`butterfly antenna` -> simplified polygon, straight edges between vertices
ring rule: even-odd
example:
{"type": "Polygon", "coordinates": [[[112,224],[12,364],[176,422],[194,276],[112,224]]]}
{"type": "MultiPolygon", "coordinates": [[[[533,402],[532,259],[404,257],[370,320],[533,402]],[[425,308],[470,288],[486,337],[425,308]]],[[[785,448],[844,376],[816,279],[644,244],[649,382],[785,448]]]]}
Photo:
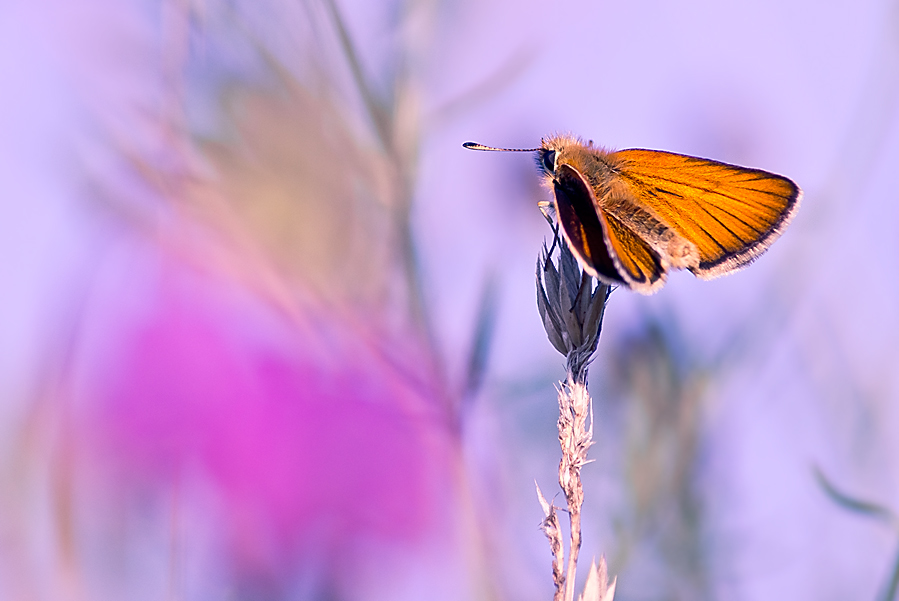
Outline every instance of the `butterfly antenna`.
{"type": "Polygon", "coordinates": [[[523,149],[518,149],[500,148],[488,146],[473,142],[465,142],[462,147],[469,149],[483,151],[517,152],[534,152],[542,149],[541,148],[523,149]]]}

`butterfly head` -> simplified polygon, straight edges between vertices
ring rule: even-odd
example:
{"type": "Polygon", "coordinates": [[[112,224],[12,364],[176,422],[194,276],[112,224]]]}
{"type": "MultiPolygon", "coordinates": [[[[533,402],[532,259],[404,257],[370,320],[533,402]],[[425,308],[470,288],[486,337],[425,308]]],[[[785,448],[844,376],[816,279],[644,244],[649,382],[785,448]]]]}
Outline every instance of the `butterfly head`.
{"type": "Polygon", "coordinates": [[[572,135],[555,135],[541,140],[541,147],[537,149],[535,158],[538,170],[551,179],[561,164],[579,163],[578,157],[581,153],[588,152],[594,149],[591,141],[586,142],[572,135]]]}
{"type": "Polygon", "coordinates": [[[582,174],[586,174],[591,171],[593,163],[592,157],[598,154],[604,154],[604,150],[594,147],[592,141],[585,141],[570,135],[562,134],[542,139],[540,148],[536,150],[535,159],[538,169],[543,176],[544,186],[552,192],[559,176],[559,170],[562,165],[567,165],[582,174]]]}

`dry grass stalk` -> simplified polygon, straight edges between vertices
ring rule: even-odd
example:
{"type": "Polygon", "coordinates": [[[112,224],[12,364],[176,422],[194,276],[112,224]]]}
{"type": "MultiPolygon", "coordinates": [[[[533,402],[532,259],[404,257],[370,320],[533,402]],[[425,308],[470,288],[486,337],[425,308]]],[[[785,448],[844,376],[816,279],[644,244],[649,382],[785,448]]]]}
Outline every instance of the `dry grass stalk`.
{"type": "MultiPolygon", "coordinates": [[[[578,556],[581,544],[581,513],[584,497],[580,469],[589,462],[586,455],[593,443],[592,401],[587,390],[587,367],[597,347],[605,304],[611,288],[581,270],[567,245],[553,245],[559,248],[558,267],[551,260],[552,249],[545,249],[538,260],[537,275],[538,307],[550,341],[557,350],[566,356],[567,378],[558,387],[559,416],[558,425],[562,457],[559,468],[559,483],[567,502],[570,530],[569,552],[566,566],[561,529],[555,506],[547,502],[538,487],[538,498],[545,514],[542,529],[550,543],[553,559],[554,601],[573,601],[578,556]]],[[[615,582],[608,586],[605,560],[601,557],[599,565],[592,563],[580,601],[610,601],[614,598],[615,582]]]]}

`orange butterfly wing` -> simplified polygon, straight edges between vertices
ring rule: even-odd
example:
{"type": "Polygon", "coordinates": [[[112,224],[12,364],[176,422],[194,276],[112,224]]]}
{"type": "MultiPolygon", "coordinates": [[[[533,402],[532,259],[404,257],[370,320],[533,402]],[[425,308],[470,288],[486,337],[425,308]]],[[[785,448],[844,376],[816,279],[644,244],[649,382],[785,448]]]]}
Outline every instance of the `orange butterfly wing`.
{"type": "Polygon", "coordinates": [[[664,282],[665,268],[658,253],[618,220],[599,209],[594,193],[581,174],[572,166],[564,164],[557,169],[554,187],[557,214],[565,237],[575,255],[602,280],[611,284],[621,284],[644,293],[654,290],[664,282]]]}
{"type": "Polygon", "coordinates": [[[629,187],[635,199],[652,211],[666,224],[697,247],[700,258],[699,266],[690,269],[699,277],[712,278],[743,267],[764,252],[786,227],[799,205],[801,190],[790,179],[767,172],[674,153],[639,149],[631,149],[612,153],[620,162],[615,172],[629,187]]]}
{"type": "Polygon", "coordinates": [[[653,249],[641,238],[621,222],[600,210],[598,214],[605,223],[607,235],[607,244],[611,248],[619,273],[623,275],[631,289],[647,294],[654,291],[665,282],[666,270],[658,253],[653,249]]]}

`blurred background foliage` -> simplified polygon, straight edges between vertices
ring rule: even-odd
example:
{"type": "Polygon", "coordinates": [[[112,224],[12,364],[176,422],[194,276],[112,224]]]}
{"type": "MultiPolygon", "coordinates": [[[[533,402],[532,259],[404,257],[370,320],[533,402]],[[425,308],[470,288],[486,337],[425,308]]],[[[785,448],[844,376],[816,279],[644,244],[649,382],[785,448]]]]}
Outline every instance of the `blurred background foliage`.
{"type": "Polygon", "coordinates": [[[540,531],[534,479],[550,497],[557,467],[555,384],[564,368],[542,331],[534,297],[533,264],[549,231],[535,205],[545,198],[528,156],[467,153],[461,141],[532,148],[544,134],[569,130],[606,146],[662,148],[785,173],[805,188],[804,206],[782,240],[748,271],[709,283],[679,273],[654,297],[613,292],[591,378],[598,441],[585,472],[585,558],[605,552],[621,599],[891,598],[895,592],[896,414],[899,279],[895,278],[899,87],[899,5],[887,0],[858,3],[590,3],[286,0],[45,1],[0,6],[0,132],[0,278],[0,599],[537,599],[551,596],[550,555],[540,531]]]}

